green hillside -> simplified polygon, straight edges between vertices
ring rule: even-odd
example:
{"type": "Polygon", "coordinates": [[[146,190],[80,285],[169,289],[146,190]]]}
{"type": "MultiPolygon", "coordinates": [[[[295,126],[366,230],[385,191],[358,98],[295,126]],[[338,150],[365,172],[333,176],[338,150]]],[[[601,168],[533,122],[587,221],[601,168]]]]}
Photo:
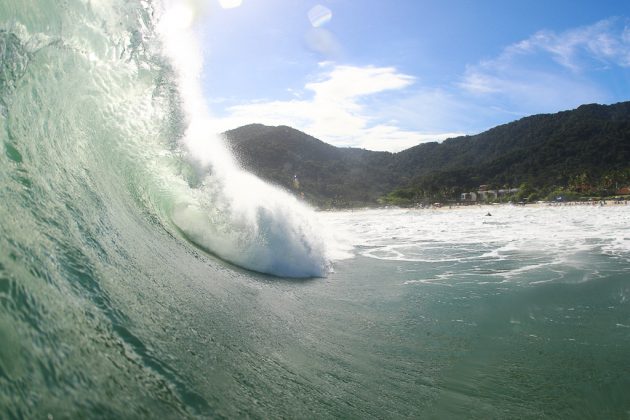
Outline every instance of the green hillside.
{"type": "Polygon", "coordinates": [[[321,206],[335,205],[339,206],[358,205],[376,202],[379,197],[400,185],[400,181],[394,163],[393,154],[352,148],[337,148],[299,131],[286,126],[274,127],[253,124],[229,131],[225,134],[233,151],[245,169],[270,182],[304,194],[309,201],[321,206]],[[299,179],[299,189],[294,188],[294,176],[299,179]]]}
{"type": "Polygon", "coordinates": [[[348,148],[337,148],[290,127],[271,127],[255,124],[229,131],[224,134],[244,168],[273,183],[303,193],[308,200],[320,206],[375,204],[379,202],[409,203],[417,201],[458,200],[462,192],[476,190],[481,184],[496,188],[522,187],[521,198],[525,193],[532,198],[540,198],[560,192],[570,195],[609,195],[630,183],[630,101],[611,105],[584,105],[574,110],[527,117],[511,123],[499,126],[477,135],[454,138],[440,142],[424,143],[395,154],[348,148]],[[293,180],[296,174],[300,182],[299,189],[294,188],[293,180]]]}

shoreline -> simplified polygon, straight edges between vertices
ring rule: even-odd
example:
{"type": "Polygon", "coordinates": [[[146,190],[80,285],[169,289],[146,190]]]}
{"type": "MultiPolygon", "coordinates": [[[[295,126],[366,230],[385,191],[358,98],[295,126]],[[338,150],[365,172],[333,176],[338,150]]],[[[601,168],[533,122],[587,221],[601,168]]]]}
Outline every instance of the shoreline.
{"type": "Polygon", "coordinates": [[[423,208],[430,209],[443,209],[445,208],[450,210],[460,208],[476,207],[480,208],[505,206],[516,207],[521,207],[525,208],[529,207],[533,207],[537,208],[542,207],[598,207],[621,206],[628,206],[628,199],[622,200],[609,200],[587,201],[577,201],[555,202],[540,201],[533,203],[520,204],[518,203],[480,203],[476,204],[454,205],[428,206],[423,208]]]}
{"type": "Polygon", "coordinates": [[[470,209],[474,208],[483,209],[506,207],[538,208],[551,207],[609,207],[628,206],[630,200],[625,199],[622,200],[577,201],[557,202],[546,202],[542,201],[534,203],[521,204],[515,203],[485,203],[450,205],[440,205],[416,206],[403,207],[399,206],[372,206],[341,208],[323,208],[313,207],[317,212],[347,212],[377,210],[452,210],[470,209]]]}

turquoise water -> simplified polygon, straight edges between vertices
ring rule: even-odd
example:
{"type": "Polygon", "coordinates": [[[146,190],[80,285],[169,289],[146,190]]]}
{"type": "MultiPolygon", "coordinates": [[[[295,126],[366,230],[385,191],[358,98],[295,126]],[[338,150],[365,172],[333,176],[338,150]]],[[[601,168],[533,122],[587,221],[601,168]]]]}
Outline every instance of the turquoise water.
{"type": "Polygon", "coordinates": [[[183,75],[176,57],[162,47],[173,40],[159,31],[167,13],[158,3],[144,1],[79,2],[13,1],[0,3],[0,418],[332,418],[529,418],[627,418],[630,414],[630,282],[630,207],[491,208],[453,211],[387,210],[316,214],[288,196],[239,172],[217,140],[198,135],[207,127],[191,107],[190,81],[183,75]]]}
{"type": "Polygon", "coordinates": [[[344,261],[339,271],[348,270],[359,279],[352,296],[362,296],[363,312],[375,314],[374,323],[388,339],[370,341],[380,347],[384,365],[392,372],[403,372],[415,396],[408,399],[416,403],[408,413],[414,416],[440,418],[625,418],[630,415],[630,402],[627,397],[630,384],[628,353],[630,342],[630,230],[630,206],[582,206],[560,207],[493,207],[430,211],[416,210],[383,210],[327,215],[355,245],[356,258],[344,261]]]}

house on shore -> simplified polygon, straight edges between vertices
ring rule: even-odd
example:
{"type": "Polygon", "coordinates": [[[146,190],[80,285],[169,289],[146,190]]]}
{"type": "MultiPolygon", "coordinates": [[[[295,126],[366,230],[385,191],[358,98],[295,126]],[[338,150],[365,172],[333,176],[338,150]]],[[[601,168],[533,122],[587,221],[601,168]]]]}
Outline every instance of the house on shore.
{"type": "Polygon", "coordinates": [[[495,200],[504,196],[518,192],[519,188],[492,189],[487,185],[480,185],[479,189],[475,192],[462,193],[460,197],[460,201],[465,202],[483,202],[495,200]]]}

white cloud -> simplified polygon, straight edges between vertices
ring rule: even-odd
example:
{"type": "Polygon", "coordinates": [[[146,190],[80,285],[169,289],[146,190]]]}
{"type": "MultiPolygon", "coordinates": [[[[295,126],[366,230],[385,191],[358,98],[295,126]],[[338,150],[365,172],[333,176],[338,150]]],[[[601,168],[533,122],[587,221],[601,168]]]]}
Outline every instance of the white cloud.
{"type": "Polygon", "coordinates": [[[398,127],[393,125],[381,124],[363,131],[362,136],[361,147],[371,150],[380,151],[400,151],[422,143],[445,140],[445,139],[459,136],[463,133],[435,133],[431,134],[402,130],[398,127]]]}
{"type": "Polygon", "coordinates": [[[472,134],[519,117],[544,112],[555,112],[591,102],[606,103],[619,96],[598,80],[598,76],[614,66],[625,71],[630,67],[630,26],[626,20],[613,18],[563,32],[539,31],[526,39],[508,46],[497,56],[468,66],[458,80],[442,86],[418,86],[416,78],[391,67],[337,65],[329,61],[319,63],[317,77],[304,85],[303,89],[291,91],[292,99],[282,100],[252,101],[227,108],[225,117],[217,119],[217,132],[256,122],[271,125],[289,125],[337,146],[348,146],[379,150],[397,151],[423,142],[441,140],[466,133],[472,134]]]}
{"type": "Polygon", "coordinates": [[[460,85],[470,93],[480,96],[492,96],[491,101],[495,103],[505,102],[518,109],[531,110],[523,113],[534,113],[565,109],[585,103],[606,100],[606,92],[596,86],[589,81],[578,78],[567,77],[565,74],[561,74],[533,69],[515,69],[508,73],[498,73],[490,74],[476,68],[467,70],[464,83],[460,85]]]}
{"type": "Polygon", "coordinates": [[[282,101],[252,102],[228,108],[228,116],[216,120],[220,131],[255,122],[271,125],[289,125],[334,145],[367,148],[373,150],[398,151],[422,142],[440,140],[458,133],[422,133],[402,129],[392,123],[380,123],[380,116],[371,114],[362,103],[363,98],[388,91],[406,89],[416,80],[411,76],[397,72],[394,67],[377,67],[335,66],[329,63],[323,63],[320,67],[326,71],[315,81],[305,84],[305,90],[312,93],[311,99],[297,99],[282,101]]]}
{"type": "Polygon", "coordinates": [[[472,95],[506,101],[526,112],[544,112],[548,110],[567,108],[587,102],[599,101],[606,102],[608,94],[595,81],[594,74],[612,67],[630,67],[630,41],[629,30],[620,19],[612,19],[598,22],[592,25],[573,29],[560,33],[549,31],[539,31],[527,39],[509,46],[497,57],[468,66],[458,86],[472,95]]]}
{"type": "Polygon", "coordinates": [[[405,88],[414,82],[414,78],[408,75],[397,73],[395,68],[391,67],[373,67],[335,66],[332,71],[325,75],[324,79],[320,81],[307,84],[305,87],[315,93],[315,100],[348,100],[352,101],[355,98],[388,90],[405,88]]]}
{"type": "Polygon", "coordinates": [[[561,33],[544,30],[536,33],[527,39],[507,47],[499,57],[491,62],[497,65],[506,64],[516,59],[520,55],[548,54],[554,61],[568,69],[579,72],[587,70],[597,63],[604,63],[624,67],[630,67],[630,29],[625,22],[617,18],[612,18],[597,22],[591,25],[572,29],[561,33]]]}

